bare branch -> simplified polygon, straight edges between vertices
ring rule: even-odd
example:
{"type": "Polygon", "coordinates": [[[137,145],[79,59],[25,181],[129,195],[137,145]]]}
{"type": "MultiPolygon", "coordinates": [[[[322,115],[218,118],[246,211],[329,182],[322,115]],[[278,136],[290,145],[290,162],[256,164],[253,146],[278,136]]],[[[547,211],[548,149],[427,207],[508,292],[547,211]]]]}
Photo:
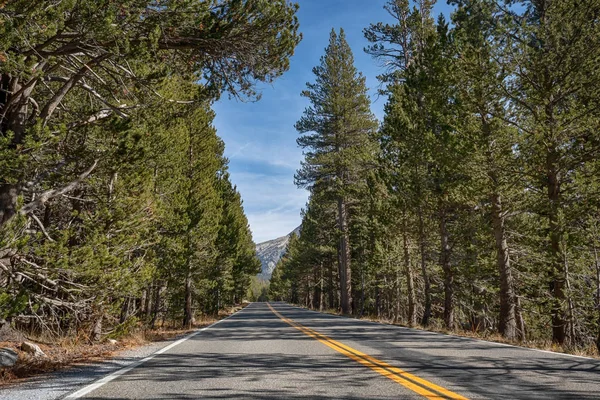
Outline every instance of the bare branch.
{"type": "Polygon", "coordinates": [[[96,159],[93,164],[76,179],[65,186],[59,189],[54,189],[46,191],[40,195],[37,199],[23,206],[19,211],[19,215],[26,215],[37,209],[51,199],[64,194],[74,189],[82,182],[87,178],[96,167],[99,161],[100,160],[96,159]]]}
{"type": "Polygon", "coordinates": [[[30,216],[38,225],[40,228],[40,229],[46,238],[51,242],[55,242],[49,235],[44,226],[37,216],[33,213],[31,213],[30,216]]]}
{"type": "Polygon", "coordinates": [[[41,113],[40,118],[46,123],[62,100],[66,95],[85,75],[91,66],[96,64],[106,59],[110,56],[110,53],[106,53],[91,60],[85,65],[63,85],[60,89],[45,106],[41,113]]]}
{"type": "MultiPolygon", "coordinates": [[[[110,108],[118,115],[122,118],[129,118],[129,116],[121,111],[118,107],[111,104],[105,99],[93,88],[85,83],[79,82],[77,85],[81,87],[90,93],[104,104],[110,108]]],[[[68,83],[70,79],[66,77],[56,76],[48,76],[43,79],[48,81],[68,83]]]]}

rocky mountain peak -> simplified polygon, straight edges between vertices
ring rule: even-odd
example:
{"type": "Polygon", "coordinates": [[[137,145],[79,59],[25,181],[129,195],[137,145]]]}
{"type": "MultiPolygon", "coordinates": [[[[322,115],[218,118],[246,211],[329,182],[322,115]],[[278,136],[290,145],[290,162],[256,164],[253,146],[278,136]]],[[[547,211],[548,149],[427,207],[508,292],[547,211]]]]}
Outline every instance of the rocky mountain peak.
{"type": "Polygon", "coordinates": [[[274,239],[260,243],[256,245],[256,251],[262,265],[261,273],[258,275],[260,278],[268,280],[271,276],[274,269],[278,262],[285,253],[287,245],[292,234],[300,235],[301,226],[299,226],[287,235],[274,239]]]}

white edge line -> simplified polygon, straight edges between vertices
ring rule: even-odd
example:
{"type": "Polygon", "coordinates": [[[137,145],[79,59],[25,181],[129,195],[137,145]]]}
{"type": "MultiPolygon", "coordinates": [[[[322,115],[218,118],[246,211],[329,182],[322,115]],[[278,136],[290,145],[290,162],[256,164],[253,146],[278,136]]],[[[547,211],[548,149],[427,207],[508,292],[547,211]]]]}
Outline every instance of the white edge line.
{"type": "Polygon", "coordinates": [[[341,315],[331,314],[314,310],[313,310],[283,302],[286,305],[306,311],[339,318],[349,319],[366,323],[388,326],[432,335],[449,336],[467,341],[471,340],[480,342],[523,350],[527,350],[555,355],[556,356],[560,356],[590,360],[598,362],[597,358],[576,355],[527,347],[492,341],[483,339],[457,335],[458,334],[443,333],[421,329],[411,328],[399,325],[376,321],[365,320],[357,318],[348,317],[341,315]]]}
{"type": "Polygon", "coordinates": [[[199,329],[188,335],[160,349],[149,356],[146,357],[116,371],[81,389],[63,398],[64,400],[81,398],[86,395],[104,385],[144,363],[180,344],[204,331],[209,329],[226,320],[232,317],[244,309],[242,309],[206,327],[199,329]]]}

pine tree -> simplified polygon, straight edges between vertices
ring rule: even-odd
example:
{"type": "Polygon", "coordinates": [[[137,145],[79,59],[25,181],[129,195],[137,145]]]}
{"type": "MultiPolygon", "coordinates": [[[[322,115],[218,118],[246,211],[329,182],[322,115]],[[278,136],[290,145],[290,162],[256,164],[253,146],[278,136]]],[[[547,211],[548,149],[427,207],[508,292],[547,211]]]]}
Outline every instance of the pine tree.
{"type": "Polygon", "coordinates": [[[300,252],[299,257],[304,264],[304,274],[312,274],[313,292],[312,296],[314,307],[321,309],[327,308],[332,309],[339,307],[339,300],[336,295],[338,291],[336,264],[336,240],[337,236],[336,207],[329,199],[317,190],[313,190],[306,206],[302,213],[302,229],[299,241],[300,252]]]}
{"type": "Polygon", "coordinates": [[[522,135],[519,145],[519,154],[530,178],[530,192],[540,194],[533,199],[532,208],[545,220],[544,251],[550,296],[550,307],[553,341],[559,344],[566,343],[568,325],[573,333],[574,320],[572,301],[569,294],[569,231],[573,229],[569,206],[580,200],[570,195],[579,191],[571,177],[584,165],[599,155],[598,141],[595,126],[598,120],[598,103],[600,88],[597,72],[599,66],[600,34],[596,19],[600,9],[600,3],[592,0],[583,7],[576,1],[523,1],[514,3],[523,9],[521,15],[507,9],[506,15],[514,24],[509,44],[512,55],[507,61],[516,78],[506,81],[508,96],[515,108],[511,121],[517,125],[522,135]]]}
{"type": "MultiPolygon", "coordinates": [[[[270,1],[255,0],[212,2],[193,1],[167,2],[157,9],[153,1],[44,1],[34,3],[17,0],[0,6],[0,255],[0,309],[7,320],[24,318],[44,324],[60,335],[93,326],[93,338],[99,338],[103,323],[128,327],[139,316],[155,322],[159,314],[190,324],[198,305],[206,303],[204,283],[217,255],[215,239],[223,213],[216,170],[223,166],[222,145],[211,125],[210,101],[225,93],[241,98],[258,98],[256,82],[271,82],[289,68],[289,59],[300,39],[296,16],[297,6],[284,0],[270,1]]],[[[229,271],[218,279],[238,283],[240,292],[257,266],[248,232],[240,237],[233,263],[236,275],[229,271]]],[[[237,226],[247,226],[241,205],[235,210],[237,226]]]]}
{"type": "Polygon", "coordinates": [[[219,255],[216,260],[214,274],[215,285],[213,289],[213,305],[212,312],[216,313],[221,308],[221,304],[228,300],[232,302],[241,301],[249,284],[249,277],[260,272],[260,263],[255,254],[255,248],[243,209],[241,197],[237,190],[230,182],[228,173],[225,168],[220,171],[220,180],[219,184],[221,196],[224,205],[221,220],[221,224],[217,239],[217,244],[219,255]]]}
{"type": "Polygon", "coordinates": [[[307,84],[308,89],[301,94],[308,98],[311,104],[305,111],[303,117],[296,123],[296,128],[302,135],[297,141],[299,146],[305,150],[305,159],[295,178],[298,186],[321,190],[332,200],[336,202],[339,240],[338,251],[341,298],[341,307],[344,314],[352,313],[351,245],[349,239],[349,221],[348,206],[357,190],[364,185],[366,170],[371,167],[375,153],[373,137],[376,121],[370,110],[370,103],[364,78],[353,65],[353,56],[342,29],[339,34],[332,30],[329,43],[320,65],[314,68],[315,82],[307,84]]]}
{"type": "Polygon", "coordinates": [[[423,285],[424,308],[421,320],[422,325],[427,326],[432,313],[431,281],[428,264],[429,260],[428,235],[426,224],[431,206],[427,194],[431,185],[428,181],[430,168],[426,146],[421,138],[424,127],[422,126],[429,113],[425,106],[422,89],[415,87],[411,91],[406,88],[407,78],[418,71],[415,64],[435,32],[434,22],[431,14],[434,2],[427,0],[420,0],[412,9],[408,0],[389,0],[384,7],[394,20],[394,24],[375,23],[364,30],[365,37],[372,44],[365,48],[366,52],[379,62],[387,66],[385,73],[378,78],[385,85],[384,92],[390,97],[386,109],[386,116],[380,137],[383,154],[382,169],[392,193],[406,197],[395,202],[401,206],[413,205],[416,212],[414,225],[418,226],[419,263],[423,285]],[[402,171],[404,164],[409,167],[402,171]],[[408,182],[408,188],[402,186],[408,182]],[[413,197],[407,198],[411,193],[413,197]]]}
{"type": "Polygon", "coordinates": [[[520,316],[517,309],[516,292],[507,232],[507,217],[516,194],[511,188],[517,186],[515,181],[516,173],[515,169],[516,161],[512,148],[516,142],[517,136],[514,128],[508,124],[504,104],[505,98],[500,88],[506,74],[497,60],[502,49],[503,26],[500,21],[495,21],[492,16],[499,11],[493,1],[455,1],[458,8],[453,14],[456,53],[460,54],[457,67],[461,74],[458,90],[462,110],[459,129],[472,140],[475,147],[472,156],[478,160],[471,172],[474,183],[480,192],[486,196],[479,201],[489,212],[496,250],[496,262],[499,278],[499,294],[500,306],[498,331],[508,339],[515,339],[518,335],[522,338],[524,333],[520,316]]]}
{"type": "Polygon", "coordinates": [[[49,137],[72,135],[83,138],[88,125],[104,124],[111,118],[128,119],[134,108],[147,106],[156,94],[160,81],[169,77],[180,77],[191,82],[204,81],[195,88],[206,98],[218,98],[223,91],[235,96],[258,97],[254,85],[257,81],[271,82],[289,68],[289,59],[300,39],[296,16],[297,6],[284,0],[266,2],[261,0],[227,1],[217,4],[200,1],[167,2],[158,7],[151,1],[128,0],[119,2],[87,0],[75,4],[71,1],[57,3],[46,0],[34,4],[27,0],[7,2],[0,10],[0,105],[3,110],[0,120],[0,135],[4,140],[1,164],[13,165],[0,173],[0,226],[10,221],[17,214],[17,198],[22,195],[29,206],[19,212],[28,212],[41,201],[34,202],[24,186],[26,182],[39,180],[39,171],[52,168],[52,162],[46,160],[39,169],[34,165],[38,159],[25,150],[33,145],[43,148],[49,137]]]}
{"type": "Polygon", "coordinates": [[[219,195],[217,183],[217,176],[223,164],[223,145],[211,124],[214,114],[201,109],[196,111],[185,120],[189,134],[189,142],[187,154],[187,171],[188,186],[186,215],[188,222],[185,233],[186,238],[185,283],[184,311],[183,326],[191,326],[194,322],[194,312],[193,307],[195,282],[202,276],[201,271],[214,263],[219,250],[216,245],[220,225],[229,222],[222,220],[221,211],[224,205],[219,195]]]}

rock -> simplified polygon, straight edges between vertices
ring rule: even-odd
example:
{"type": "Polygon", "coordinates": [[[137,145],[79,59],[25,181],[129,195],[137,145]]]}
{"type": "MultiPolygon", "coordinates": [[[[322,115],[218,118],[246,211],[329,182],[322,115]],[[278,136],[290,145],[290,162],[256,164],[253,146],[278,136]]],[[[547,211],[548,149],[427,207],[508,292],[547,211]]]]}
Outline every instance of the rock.
{"type": "Polygon", "coordinates": [[[41,357],[46,356],[45,354],[38,345],[28,342],[22,342],[20,347],[22,351],[31,354],[36,357],[41,357]]]}
{"type": "Polygon", "coordinates": [[[108,341],[107,339],[108,343],[113,344],[111,345],[116,345],[118,343],[117,340],[113,339],[108,339],[108,341]]]}
{"type": "Polygon", "coordinates": [[[12,349],[8,348],[0,348],[0,367],[12,367],[16,363],[18,356],[17,352],[12,349]]]}

